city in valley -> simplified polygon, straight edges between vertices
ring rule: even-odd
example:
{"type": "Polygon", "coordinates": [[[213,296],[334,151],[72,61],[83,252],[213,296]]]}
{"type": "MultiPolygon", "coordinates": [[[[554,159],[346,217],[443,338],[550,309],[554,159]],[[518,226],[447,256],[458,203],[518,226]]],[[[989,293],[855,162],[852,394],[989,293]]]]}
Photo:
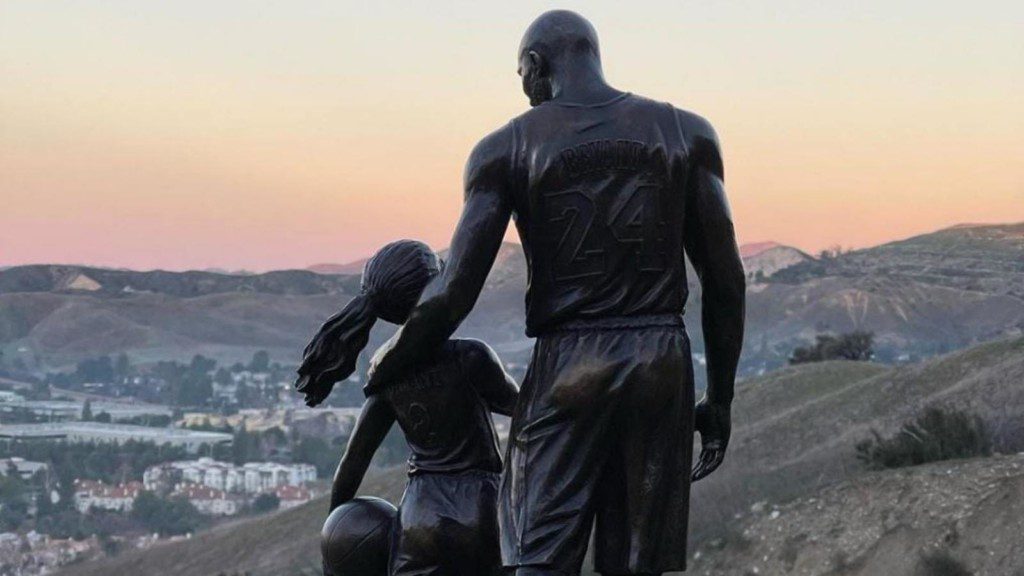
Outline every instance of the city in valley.
{"type": "MultiPolygon", "coordinates": [[[[158,541],[189,538],[194,532],[234,518],[258,515],[303,504],[322,493],[359,411],[355,406],[334,406],[315,411],[303,408],[291,388],[290,373],[259,350],[249,362],[220,367],[214,360],[197,355],[187,364],[164,360],[143,368],[132,364],[124,355],[82,359],[69,371],[51,373],[43,378],[0,378],[0,546],[4,562],[0,573],[22,575],[43,574],[65,564],[126,549],[145,548],[158,541]]],[[[397,449],[391,460],[404,457],[397,449]]]]}

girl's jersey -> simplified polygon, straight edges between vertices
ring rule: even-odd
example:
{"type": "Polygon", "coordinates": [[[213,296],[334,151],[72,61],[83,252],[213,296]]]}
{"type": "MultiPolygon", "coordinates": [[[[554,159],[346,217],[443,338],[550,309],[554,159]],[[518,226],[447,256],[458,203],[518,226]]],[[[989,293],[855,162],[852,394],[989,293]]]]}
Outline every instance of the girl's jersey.
{"type": "Polygon", "coordinates": [[[455,473],[470,470],[500,472],[502,467],[497,438],[490,412],[510,414],[515,404],[517,391],[515,384],[503,369],[495,353],[483,342],[466,339],[450,339],[442,348],[435,360],[416,369],[399,380],[385,385],[375,390],[367,390],[368,395],[377,394],[387,401],[411,449],[409,464],[410,475],[425,472],[455,473]]]}

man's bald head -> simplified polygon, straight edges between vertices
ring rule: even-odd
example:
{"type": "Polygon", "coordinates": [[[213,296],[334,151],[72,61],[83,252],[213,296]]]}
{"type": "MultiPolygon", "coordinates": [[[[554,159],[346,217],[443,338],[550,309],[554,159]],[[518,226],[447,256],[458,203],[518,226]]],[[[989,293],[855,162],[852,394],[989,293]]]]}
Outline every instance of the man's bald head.
{"type": "Polygon", "coordinates": [[[543,14],[532,23],[526,31],[520,45],[520,56],[533,50],[548,60],[554,61],[582,56],[600,59],[597,33],[591,23],[579,14],[566,10],[553,10],[543,14]]]}
{"type": "Polygon", "coordinates": [[[570,73],[587,72],[601,77],[600,53],[596,30],[587,20],[575,12],[564,10],[554,10],[542,14],[528,28],[520,44],[519,57],[519,73],[523,80],[523,90],[530,99],[531,105],[536,106],[553,97],[553,79],[557,76],[564,76],[570,73]]]}

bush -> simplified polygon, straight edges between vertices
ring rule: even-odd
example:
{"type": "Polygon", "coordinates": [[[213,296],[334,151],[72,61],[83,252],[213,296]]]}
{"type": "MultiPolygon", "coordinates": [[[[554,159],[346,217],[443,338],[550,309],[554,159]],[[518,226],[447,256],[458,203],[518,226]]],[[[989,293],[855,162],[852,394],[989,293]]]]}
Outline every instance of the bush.
{"type": "Polygon", "coordinates": [[[826,334],[816,336],[816,343],[812,346],[795,348],[789,359],[790,364],[798,364],[831,360],[842,360],[865,361],[870,360],[873,356],[873,333],[869,332],[856,331],[851,333],[835,336],[826,334]]]}
{"type": "Polygon", "coordinates": [[[945,551],[940,550],[932,553],[923,555],[917,567],[917,574],[920,576],[972,576],[973,573],[961,562],[945,551]]]}
{"type": "Polygon", "coordinates": [[[253,511],[257,513],[264,513],[276,510],[280,504],[280,500],[275,494],[269,493],[262,493],[254,499],[252,507],[253,511]]]}
{"type": "Polygon", "coordinates": [[[892,437],[884,438],[876,431],[872,431],[874,437],[856,444],[857,458],[876,469],[905,467],[943,460],[992,455],[992,437],[984,423],[978,416],[952,408],[931,407],[913,421],[907,423],[892,437]]]}
{"type": "Polygon", "coordinates": [[[143,491],[135,500],[131,514],[131,518],[141,524],[149,531],[158,533],[163,536],[178,535],[193,532],[205,523],[204,519],[191,503],[182,498],[163,499],[148,491],[143,491]]]}

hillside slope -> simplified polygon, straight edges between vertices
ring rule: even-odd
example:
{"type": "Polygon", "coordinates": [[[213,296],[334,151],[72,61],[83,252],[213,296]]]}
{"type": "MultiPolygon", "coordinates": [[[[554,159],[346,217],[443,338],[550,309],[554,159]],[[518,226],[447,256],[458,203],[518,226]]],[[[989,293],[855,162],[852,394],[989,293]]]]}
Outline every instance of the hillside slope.
{"type": "Polygon", "coordinates": [[[927,576],[958,573],[929,570],[929,559],[943,557],[978,575],[1020,575],[1024,570],[1024,454],[965,461],[954,461],[868,474],[812,495],[778,506],[760,502],[734,527],[730,535],[697,549],[689,572],[703,576],[731,576],[741,574],[787,574],[807,576],[927,576]]]}
{"type": "MultiPolygon", "coordinates": [[[[888,434],[929,406],[937,404],[966,408],[984,417],[1005,443],[1019,442],[1024,423],[1024,338],[1019,337],[984,344],[913,365],[891,368],[859,363],[833,362],[788,368],[743,383],[737,390],[733,416],[734,428],[729,456],[712,481],[698,483],[694,488],[694,509],[695,535],[713,536],[754,502],[763,499],[778,502],[797,497],[862,472],[862,465],[856,460],[854,445],[875,430],[888,434]]],[[[1024,449],[1022,445],[1013,444],[1013,449],[1024,449]]]]}
{"type": "MultiPolygon", "coordinates": [[[[326,515],[327,498],[320,498],[299,507],[254,519],[231,523],[195,535],[190,539],[158,544],[148,549],[127,552],[115,557],[68,567],[60,572],[60,576],[135,576],[139,575],[182,576],[295,576],[318,573],[320,565],[319,532],[326,515]]],[[[395,503],[400,501],[405,481],[403,466],[375,473],[364,481],[362,493],[383,497],[395,503]]]]}
{"type": "MultiPolygon", "coordinates": [[[[859,487],[865,471],[854,455],[854,444],[875,429],[888,433],[929,404],[939,403],[967,407],[980,414],[998,430],[1024,431],[1024,341],[1024,337],[990,343],[916,365],[894,368],[859,362],[832,362],[792,367],[742,382],[735,400],[733,438],[725,464],[716,474],[694,486],[691,516],[691,541],[695,550],[706,550],[707,543],[736,532],[736,516],[748,514],[752,505],[763,500],[776,503],[807,497],[817,491],[847,480],[859,487]]],[[[197,576],[244,569],[256,576],[283,574],[271,568],[294,565],[315,549],[317,529],[325,514],[322,502],[256,521],[243,522],[200,535],[187,542],[174,543],[76,568],[65,573],[71,576],[136,574],[133,567],[162,566],[166,561],[169,571],[160,574],[197,576]],[[215,562],[219,548],[237,554],[215,562]],[[200,572],[190,557],[207,559],[200,572]],[[241,546],[250,553],[235,551],[241,546]]],[[[365,492],[396,499],[404,480],[404,472],[396,467],[390,477],[380,476],[369,484],[365,492]]],[[[876,498],[870,483],[863,497],[876,498]]],[[[880,484],[878,499],[886,497],[881,490],[889,484],[880,484]]],[[[984,516],[974,517],[981,531],[984,516]]],[[[743,570],[721,574],[746,574],[743,570]]]]}

